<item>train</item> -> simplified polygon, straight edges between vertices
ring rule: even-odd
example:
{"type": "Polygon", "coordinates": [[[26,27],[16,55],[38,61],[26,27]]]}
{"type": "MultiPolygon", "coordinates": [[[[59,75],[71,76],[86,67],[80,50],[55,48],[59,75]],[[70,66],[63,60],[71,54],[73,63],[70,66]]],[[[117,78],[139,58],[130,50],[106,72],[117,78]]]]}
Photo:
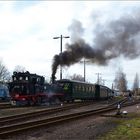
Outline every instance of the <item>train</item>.
{"type": "Polygon", "coordinates": [[[1,83],[0,84],[0,101],[10,101],[10,96],[9,92],[8,85],[1,83]]]}
{"type": "Polygon", "coordinates": [[[23,105],[33,105],[52,104],[66,102],[73,102],[76,100],[82,100],[80,101],[107,99],[112,98],[114,95],[113,91],[109,88],[105,86],[96,84],[94,84],[83,82],[72,80],[67,79],[57,80],[50,84],[49,83],[45,83],[45,78],[42,76],[36,74],[32,74],[28,72],[14,72],[12,78],[12,82],[9,83],[9,88],[11,99],[11,104],[14,105],[18,106],[23,105]]]}
{"type": "Polygon", "coordinates": [[[111,89],[107,87],[102,85],[89,83],[85,82],[78,81],[66,79],[61,79],[63,80],[59,80],[55,82],[56,87],[58,87],[58,91],[56,92],[60,91],[59,92],[63,93],[62,99],[61,100],[70,102],[68,101],[81,100],[95,100],[106,99],[113,98],[114,94],[114,93],[111,89]]]}
{"type": "Polygon", "coordinates": [[[12,80],[9,84],[9,90],[11,98],[11,104],[14,105],[18,106],[23,105],[33,105],[39,101],[40,95],[41,97],[44,90],[44,79],[45,81],[44,77],[36,74],[32,74],[27,71],[28,72],[13,72],[12,79],[12,80]]]}

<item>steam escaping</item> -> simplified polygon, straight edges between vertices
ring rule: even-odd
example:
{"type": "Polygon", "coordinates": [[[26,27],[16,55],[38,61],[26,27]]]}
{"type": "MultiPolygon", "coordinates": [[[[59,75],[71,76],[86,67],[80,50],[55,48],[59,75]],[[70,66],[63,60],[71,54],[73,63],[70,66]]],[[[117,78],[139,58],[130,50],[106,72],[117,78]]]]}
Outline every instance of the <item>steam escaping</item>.
{"type": "MultiPolygon", "coordinates": [[[[71,44],[66,44],[66,51],[54,56],[52,67],[52,80],[55,76],[56,72],[59,65],[64,66],[69,66],[79,61],[83,58],[89,59],[92,60],[90,61],[99,65],[107,65],[109,61],[109,60],[122,56],[126,58],[133,59],[139,56],[140,54],[140,49],[139,45],[140,45],[139,41],[140,29],[140,19],[139,14],[138,12],[135,16],[123,17],[118,20],[114,21],[112,21],[107,25],[102,28],[98,29],[98,27],[96,27],[96,32],[94,32],[95,36],[96,36],[93,41],[94,41],[94,45],[91,45],[87,43],[82,39],[78,38],[78,40],[71,44]]],[[[81,28],[79,29],[83,29],[81,24],[79,24],[81,28]]],[[[75,26],[73,29],[75,30],[75,26]]],[[[72,25],[71,28],[72,30],[72,25]]]]}

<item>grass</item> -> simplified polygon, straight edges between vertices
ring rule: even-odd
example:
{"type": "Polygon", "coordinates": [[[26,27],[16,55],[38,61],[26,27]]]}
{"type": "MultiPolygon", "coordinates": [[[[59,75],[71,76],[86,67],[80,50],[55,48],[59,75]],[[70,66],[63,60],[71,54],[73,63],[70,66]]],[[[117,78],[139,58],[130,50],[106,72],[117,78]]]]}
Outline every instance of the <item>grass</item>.
{"type": "MultiPolygon", "coordinates": [[[[108,133],[98,139],[101,140],[140,140],[140,114],[127,114],[129,115],[125,118],[113,120],[116,121],[114,122],[118,124],[118,126],[108,133]]],[[[114,123],[113,121],[112,123],[114,123]]]]}

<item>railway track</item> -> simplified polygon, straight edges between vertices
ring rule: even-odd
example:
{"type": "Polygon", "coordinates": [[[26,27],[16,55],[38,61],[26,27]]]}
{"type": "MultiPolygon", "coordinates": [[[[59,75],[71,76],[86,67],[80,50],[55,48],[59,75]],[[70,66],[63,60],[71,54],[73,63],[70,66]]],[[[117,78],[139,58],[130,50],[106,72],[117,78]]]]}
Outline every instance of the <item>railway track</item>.
{"type": "MultiPolygon", "coordinates": [[[[67,104],[64,106],[58,107],[46,109],[42,109],[38,111],[31,112],[19,114],[17,115],[13,115],[5,117],[1,117],[0,120],[0,126],[1,126],[14,123],[16,122],[20,122],[31,119],[36,118],[47,115],[53,114],[58,112],[67,110],[76,108],[89,105],[96,104],[96,102],[81,102],[72,104],[67,104]]],[[[111,106],[115,104],[117,103],[115,102],[111,104],[109,105],[111,106]]]]}
{"type": "Polygon", "coordinates": [[[5,102],[1,103],[0,104],[0,109],[4,109],[12,107],[10,103],[9,102],[3,103],[5,102]]]}
{"type": "Polygon", "coordinates": [[[27,122],[23,123],[10,125],[8,126],[0,127],[0,138],[5,138],[10,135],[14,135],[19,133],[23,133],[24,131],[31,130],[45,126],[49,126],[58,124],[64,122],[77,119],[83,117],[90,116],[88,115],[93,115],[99,113],[104,113],[104,112],[113,110],[115,108],[109,107],[111,108],[103,108],[95,110],[85,111],[83,112],[73,113],[65,115],[62,115],[58,116],[45,119],[34,121],[27,122]]]}
{"type": "MultiPolygon", "coordinates": [[[[44,118],[40,120],[30,121],[17,124],[14,124],[6,126],[0,127],[0,138],[4,138],[8,136],[13,135],[20,133],[23,133],[24,131],[36,129],[44,126],[49,126],[58,124],[64,122],[77,119],[79,118],[86,117],[91,115],[95,115],[99,114],[98,115],[106,112],[111,111],[116,109],[116,106],[109,106],[107,107],[102,107],[97,109],[78,112],[76,113],[71,113],[63,115],[56,116],[54,117],[44,118]]],[[[125,106],[133,104],[140,103],[138,102],[133,103],[135,102],[131,103],[131,104],[129,103],[125,104],[125,106]]]]}
{"type": "Polygon", "coordinates": [[[59,107],[52,108],[46,109],[44,109],[37,111],[26,113],[24,113],[16,115],[9,116],[0,118],[0,126],[5,125],[11,124],[16,122],[20,122],[31,119],[36,118],[47,115],[53,114],[58,112],[67,110],[75,108],[78,108],[83,106],[87,106],[92,104],[96,104],[95,103],[91,103],[91,102],[89,103],[74,103],[76,104],[67,105],[59,107]]]}

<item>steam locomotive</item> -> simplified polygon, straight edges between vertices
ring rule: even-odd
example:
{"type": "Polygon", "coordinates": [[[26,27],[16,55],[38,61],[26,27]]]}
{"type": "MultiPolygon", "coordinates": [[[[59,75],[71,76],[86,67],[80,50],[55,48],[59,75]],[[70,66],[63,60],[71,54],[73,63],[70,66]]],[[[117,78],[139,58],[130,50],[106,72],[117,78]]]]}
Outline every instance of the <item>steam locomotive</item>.
{"type": "Polygon", "coordinates": [[[14,105],[18,106],[27,105],[40,105],[44,103],[54,102],[55,100],[53,99],[56,99],[61,95],[57,93],[50,95],[51,91],[49,90],[53,87],[49,84],[45,84],[45,78],[42,76],[36,74],[32,74],[27,71],[28,72],[13,72],[12,78],[12,82],[9,83],[9,90],[11,98],[11,104],[14,105]]]}
{"type": "Polygon", "coordinates": [[[18,106],[23,105],[37,105],[55,103],[68,102],[72,102],[77,99],[84,100],[92,100],[107,99],[113,97],[114,94],[113,94],[112,90],[105,86],[100,86],[102,85],[88,83],[70,80],[66,79],[54,81],[52,84],[45,83],[45,81],[44,77],[36,74],[32,74],[28,72],[22,72],[24,73],[18,72],[14,72],[12,77],[12,81],[9,85],[9,89],[11,97],[11,104],[14,105],[18,106]]]}

